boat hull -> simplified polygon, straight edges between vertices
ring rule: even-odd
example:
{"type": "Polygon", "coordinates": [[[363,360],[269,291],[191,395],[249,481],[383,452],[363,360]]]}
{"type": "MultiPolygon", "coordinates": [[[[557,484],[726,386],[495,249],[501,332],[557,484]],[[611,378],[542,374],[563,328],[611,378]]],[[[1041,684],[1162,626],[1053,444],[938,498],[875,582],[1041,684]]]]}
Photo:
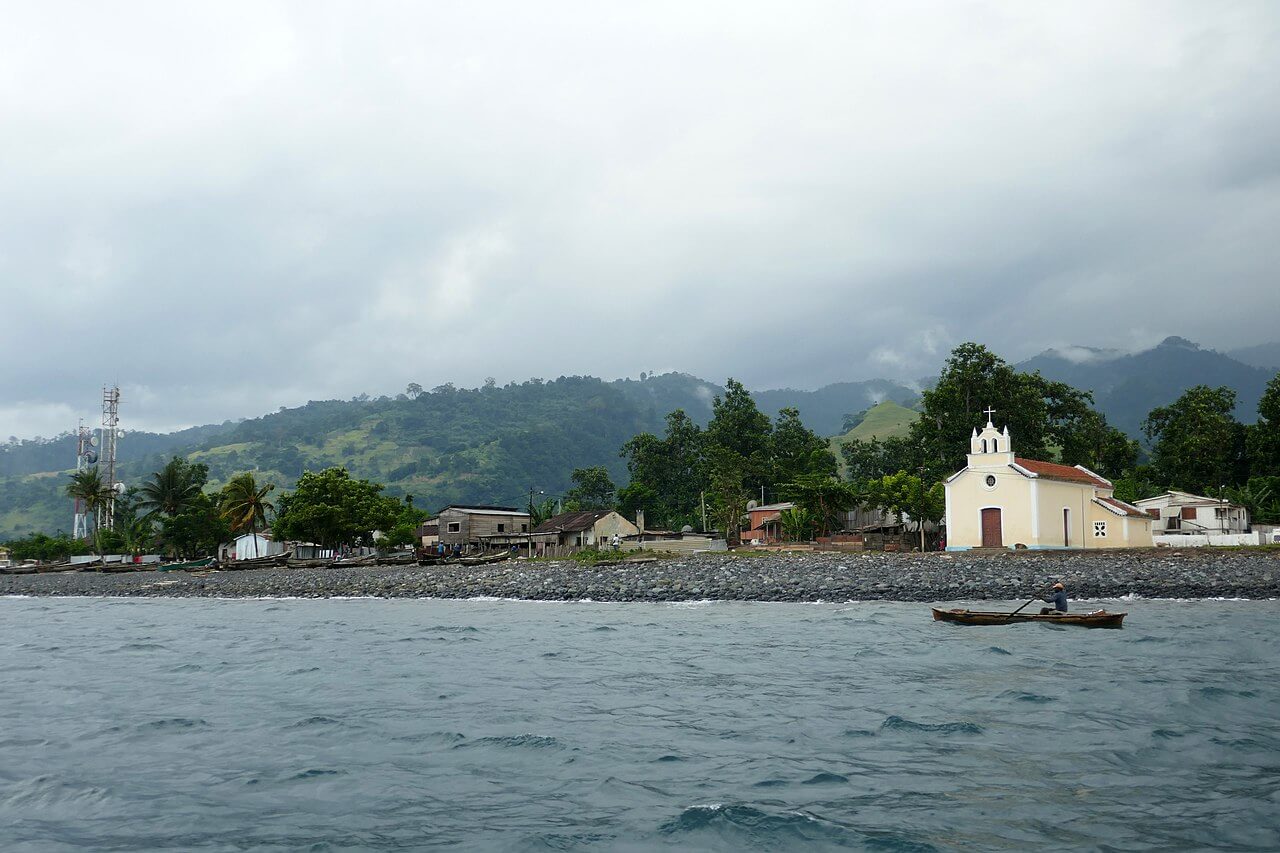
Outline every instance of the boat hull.
{"type": "Polygon", "coordinates": [[[1027,622],[1038,622],[1094,628],[1121,628],[1126,612],[1115,613],[1101,610],[1090,613],[1074,613],[1041,615],[1037,613],[1010,613],[975,611],[963,609],[946,609],[932,608],[934,620],[969,625],[1003,625],[1027,622]]]}

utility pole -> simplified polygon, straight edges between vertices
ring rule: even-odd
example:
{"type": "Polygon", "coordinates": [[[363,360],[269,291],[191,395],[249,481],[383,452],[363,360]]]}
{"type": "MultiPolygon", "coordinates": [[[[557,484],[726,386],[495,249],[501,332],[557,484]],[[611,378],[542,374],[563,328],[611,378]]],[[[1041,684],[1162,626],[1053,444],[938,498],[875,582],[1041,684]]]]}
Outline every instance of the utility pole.
{"type": "Polygon", "coordinates": [[[923,509],[925,501],[925,494],[924,475],[926,470],[924,466],[920,466],[918,470],[921,490],[920,495],[920,503],[917,509],[919,514],[918,521],[920,532],[920,538],[921,554],[925,553],[927,549],[925,535],[923,509]]]}
{"type": "Polygon", "coordinates": [[[707,532],[707,517],[706,506],[705,489],[701,493],[702,524],[703,532],[707,532]]]}

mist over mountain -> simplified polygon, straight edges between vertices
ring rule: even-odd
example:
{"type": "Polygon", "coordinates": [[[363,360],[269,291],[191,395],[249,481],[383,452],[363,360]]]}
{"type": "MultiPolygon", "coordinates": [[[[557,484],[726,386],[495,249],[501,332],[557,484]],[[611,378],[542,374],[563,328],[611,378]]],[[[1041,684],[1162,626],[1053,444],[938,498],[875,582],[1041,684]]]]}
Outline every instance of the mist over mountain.
{"type": "Polygon", "coordinates": [[[1272,371],[1280,371],[1280,342],[1273,342],[1228,351],[1229,356],[1243,363],[1272,371]]]}
{"type": "Polygon", "coordinates": [[[1171,336],[1149,350],[1133,353],[1085,347],[1063,347],[1047,350],[1016,365],[1022,371],[1038,371],[1047,377],[1093,393],[1096,405],[1112,424],[1135,437],[1142,438],[1141,424],[1151,410],[1169,403],[1194,385],[1227,386],[1237,390],[1236,418],[1248,423],[1255,422],[1257,405],[1266,384],[1277,372],[1244,363],[1228,354],[1205,348],[1183,337],[1171,336]]]}

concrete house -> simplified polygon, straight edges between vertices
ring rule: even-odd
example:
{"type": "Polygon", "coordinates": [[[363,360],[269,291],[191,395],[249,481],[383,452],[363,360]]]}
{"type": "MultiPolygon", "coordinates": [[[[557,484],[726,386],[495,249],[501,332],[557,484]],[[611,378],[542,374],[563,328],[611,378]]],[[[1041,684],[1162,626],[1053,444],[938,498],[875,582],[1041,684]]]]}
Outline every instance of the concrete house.
{"type": "Polygon", "coordinates": [[[773,504],[759,505],[749,509],[748,513],[750,528],[741,532],[741,541],[759,544],[766,544],[776,542],[783,538],[783,533],[780,517],[782,512],[795,508],[795,504],[791,502],[782,502],[773,504]]]}
{"type": "Polygon", "coordinates": [[[1144,510],[1115,498],[1112,483],[1086,468],[1015,457],[1008,428],[997,430],[989,416],[994,412],[988,408],[988,421],[981,433],[974,429],[966,467],[944,481],[946,496],[946,532],[948,552],[976,548],[1087,549],[1091,548],[1153,547],[1152,518],[1144,510]]]}
{"type": "Polygon", "coordinates": [[[544,553],[549,549],[555,549],[555,553],[563,553],[584,548],[607,547],[615,534],[621,539],[639,536],[639,528],[615,511],[605,510],[591,510],[565,513],[551,518],[536,527],[533,533],[534,548],[544,553]]]}
{"type": "Polygon", "coordinates": [[[463,549],[486,548],[493,537],[507,539],[513,534],[528,534],[530,530],[530,515],[526,512],[513,507],[452,505],[442,510],[435,521],[438,526],[438,540],[450,549],[455,544],[461,545],[463,549]]]}
{"type": "Polygon", "coordinates": [[[1200,536],[1220,536],[1244,534],[1250,531],[1250,520],[1247,507],[1174,489],[1153,497],[1135,501],[1135,505],[1152,516],[1157,541],[1173,537],[1200,536]]]}

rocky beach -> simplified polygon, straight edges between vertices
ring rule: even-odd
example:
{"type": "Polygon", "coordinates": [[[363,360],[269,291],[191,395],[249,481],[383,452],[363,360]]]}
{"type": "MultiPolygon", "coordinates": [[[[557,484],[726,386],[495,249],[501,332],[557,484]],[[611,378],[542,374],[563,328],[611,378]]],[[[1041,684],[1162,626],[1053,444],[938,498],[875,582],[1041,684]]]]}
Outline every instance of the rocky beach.
{"type": "Polygon", "coordinates": [[[267,597],[498,598],[537,600],[658,601],[715,600],[786,601],[954,601],[1030,597],[1060,579],[1074,599],[1116,598],[1131,595],[1153,598],[1272,598],[1280,596],[1280,549],[1162,549],[1149,551],[1097,552],[1015,552],[926,554],[802,552],[761,555],[701,554],[651,562],[590,566],[571,561],[509,561],[483,566],[384,566],[308,569],[266,569],[201,573],[147,571],[113,574],[78,572],[0,576],[0,595],[62,596],[263,598],[267,597]]]}

